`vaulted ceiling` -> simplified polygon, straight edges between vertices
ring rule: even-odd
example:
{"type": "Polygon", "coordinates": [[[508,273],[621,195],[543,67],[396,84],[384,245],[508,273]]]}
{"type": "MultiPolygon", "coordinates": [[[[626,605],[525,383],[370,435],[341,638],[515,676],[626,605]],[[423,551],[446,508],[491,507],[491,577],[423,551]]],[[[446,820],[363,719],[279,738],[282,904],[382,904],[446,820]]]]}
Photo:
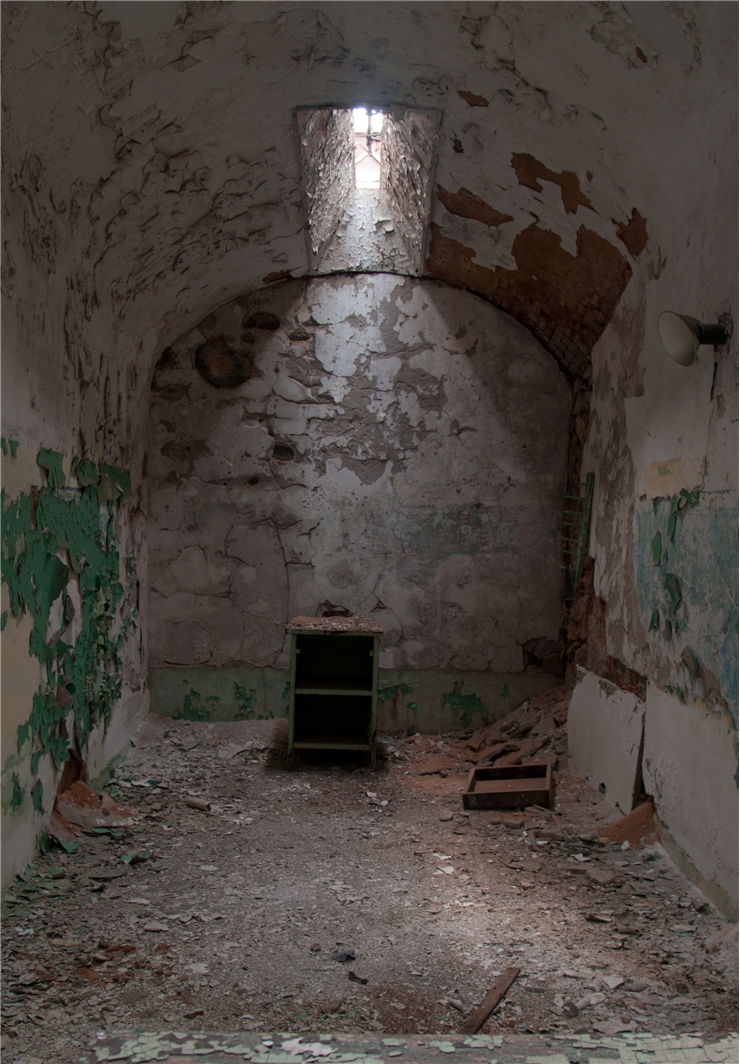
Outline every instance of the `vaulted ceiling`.
{"type": "Polygon", "coordinates": [[[39,332],[60,335],[74,380],[91,380],[116,348],[125,353],[131,393],[148,381],[154,355],[214,308],[237,294],[309,272],[304,207],[294,116],[295,106],[364,103],[436,108],[443,113],[425,275],[478,293],[524,322],[570,372],[587,373],[589,353],[635,269],[654,277],[662,270],[680,216],[692,225],[696,183],[706,183],[705,158],[719,156],[727,131],[708,120],[725,89],[714,64],[727,31],[727,4],[638,3],[148,3],[4,4],[5,220],[8,291],[18,302],[18,345],[33,344],[39,332]]]}

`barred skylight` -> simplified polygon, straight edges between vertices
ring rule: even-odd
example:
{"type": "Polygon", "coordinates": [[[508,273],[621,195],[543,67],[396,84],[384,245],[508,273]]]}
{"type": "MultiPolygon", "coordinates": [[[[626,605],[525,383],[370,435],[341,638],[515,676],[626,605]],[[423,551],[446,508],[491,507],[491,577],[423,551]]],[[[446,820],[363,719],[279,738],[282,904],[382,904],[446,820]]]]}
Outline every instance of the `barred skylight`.
{"type": "Polygon", "coordinates": [[[380,107],[364,104],[351,108],[299,108],[296,112],[307,214],[311,272],[380,271],[417,275],[422,272],[440,113],[397,106],[380,107]]]}

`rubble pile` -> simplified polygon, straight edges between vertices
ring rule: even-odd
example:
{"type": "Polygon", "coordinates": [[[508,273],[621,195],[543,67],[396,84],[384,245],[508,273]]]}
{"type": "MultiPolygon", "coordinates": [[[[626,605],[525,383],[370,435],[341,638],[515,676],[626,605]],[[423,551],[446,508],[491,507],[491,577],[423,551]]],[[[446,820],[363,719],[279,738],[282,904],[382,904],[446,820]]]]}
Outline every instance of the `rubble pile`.
{"type": "Polygon", "coordinates": [[[548,739],[532,756],[558,755],[565,701],[555,690],[489,727],[435,739],[428,736],[382,741],[387,753],[373,772],[365,759],[309,758],[286,772],[286,721],[191,722],[152,717],[102,796],[78,781],[58,796],[57,813],[74,837],[50,837],[44,852],[17,879],[5,896],[2,953],[3,1064],[79,1064],[97,1031],[350,1032],[451,1035],[471,1021],[507,971],[519,972],[483,1026],[484,1033],[604,1034],[701,1032],[719,1038],[736,1026],[737,928],[723,920],[669,862],[659,846],[641,844],[649,810],[641,809],[614,825],[615,808],[583,780],[558,769],[555,805],[510,811],[462,809],[461,792],[478,757],[526,757],[532,740],[548,739]],[[417,776],[417,765],[436,758],[450,767],[417,776]]]}
{"type": "Polygon", "coordinates": [[[392,746],[393,756],[410,762],[410,770],[414,775],[455,774],[479,766],[495,765],[501,767],[537,761],[564,769],[567,758],[567,716],[570,691],[566,686],[558,686],[530,698],[503,718],[474,730],[466,730],[437,737],[417,735],[392,746]]]}

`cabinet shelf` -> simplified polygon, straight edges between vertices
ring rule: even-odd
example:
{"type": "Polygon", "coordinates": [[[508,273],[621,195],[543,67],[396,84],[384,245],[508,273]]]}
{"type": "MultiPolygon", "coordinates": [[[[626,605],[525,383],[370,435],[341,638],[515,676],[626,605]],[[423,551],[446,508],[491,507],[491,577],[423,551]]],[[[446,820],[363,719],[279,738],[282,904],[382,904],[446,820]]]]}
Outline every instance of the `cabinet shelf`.
{"type": "Polygon", "coordinates": [[[326,679],[312,679],[301,682],[301,686],[295,688],[295,694],[325,694],[329,696],[346,695],[368,696],[372,695],[372,689],[366,685],[349,683],[342,681],[333,681],[326,679]]]}

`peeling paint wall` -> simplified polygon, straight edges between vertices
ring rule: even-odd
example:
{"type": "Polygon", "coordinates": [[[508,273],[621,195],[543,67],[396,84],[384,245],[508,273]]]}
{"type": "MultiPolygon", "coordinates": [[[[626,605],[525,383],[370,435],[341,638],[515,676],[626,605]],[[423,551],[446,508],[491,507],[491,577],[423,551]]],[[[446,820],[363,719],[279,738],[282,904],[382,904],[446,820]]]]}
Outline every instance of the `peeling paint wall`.
{"type": "Polygon", "coordinates": [[[387,114],[383,134],[385,164],[383,169],[384,185],[392,211],[393,217],[401,221],[400,228],[415,273],[421,273],[426,249],[428,223],[431,204],[433,179],[436,169],[438,142],[438,132],[441,116],[439,112],[394,109],[387,114]]]}
{"type": "MultiPolygon", "coordinates": [[[[699,148],[686,155],[682,145],[701,137],[701,107],[686,110],[688,130],[660,160],[673,217],[664,211],[658,199],[644,203],[649,241],[611,320],[593,350],[591,411],[582,469],[596,474],[590,551],[594,560],[593,605],[587,638],[577,661],[618,684],[630,679],[645,701],[644,783],[654,799],[665,842],[684,867],[729,914],[737,910],[737,869],[730,857],[737,850],[737,512],[737,399],[738,391],[736,246],[727,236],[737,230],[736,170],[727,152],[719,148],[712,168],[699,148]],[[669,358],[658,337],[657,318],[665,309],[692,315],[706,322],[722,321],[733,335],[722,348],[701,347],[692,366],[680,366],[669,358]],[[712,841],[704,834],[711,823],[712,841]]],[[[737,122],[721,96],[721,77],[711,84],[698,30],[687,23],[681,62],[708,88],[716,136],[734,144],[737,122]]],[[[665,7],[631,5],[631,14],[652,40],[678,43],[665,7]]]]}
{"type": "MultiPolygon", "coordinates": [[[[13,108],[6,134],[6,262],[14,291],[32,291],[34,282],[53,276],[44,307],[22,317],[32,334],[60,316],[68,344],[43,393],[48,402],[57,388],[75,403],[73,382],[101,372],[100,356],[115,328],[126,357],[102,372],[127,372],[131,359],[146,373],[151,356],[221,303],[273,279],[304,275],[309,270],[301,168],[293,115],[297,106],[351,107],[358,103],[437,110],[441,120],[428,275],[475,290],[519,318],[564,361],[583,365],[637,260],[656,251],[647,207],[659,212],[664,183],[661,169],[643,165],[643,155],[669,155],[687,129],[687,108],[714,87],[706,65],[691,57],[692,87],[685,82],[684,57],[725,46],[728,32],[718,5],[663,6],[649,19],[634,10],[588,3],[549,4],[501,5],[360,3],[286,7],[272,3],[198,4],[183,8],[156,0],[146,4],[6,4],[6,100],[13,108]],[[460,192],[487,206],[487,216],[506,219],[497,225],[448,208],[460,192]]],[[[148,383],[118,383],[136,433],[137,403],[148,383]]],[[[714,134],[703,127],[697,143],[714,134]]]]}
{"type": "Polygon", "coordinates": [[[319,267],[327,247],[335,233],[355,185],[354,168],[354,148],[352,114],[351,110],[300,108],[296,113],[304,191],[306,199],[307,235],[310,242],[310,261],[312,272],[319,267]]]}
{"type": "MultiPolygon", "coordinates": [[[[438,670],[381,669],[378,678],[377,725],[381,735],[418,732],[433,734],[480,724],[506,715],[528,698],[557,684],[559,679],[540,670],[513,673],[461,672],[438,670]]],[[[222,721],[286,718],[289,712],[290,685],[288,671],[279,668],[237,665],[214,667],[159,666],[151,669],[151,699],[154,712],[176,719],[222,721]]]]}
{"type": "Polygon", "coordinates": [[[519,325],[473,296],[435,284],[374,275],[286,283],[227,304],[164,353],[153,381],[150,512],[152,665],[287,665],[286,623],[293,615],[317,615],[337,607],[384,624],[382,667],[510,673],[523,670],[522,643],[541,636],[557,640],[561,620],[559,551],[570,391],[555,363],[519,325]],[[228,387],[200,371],[203,349],[215,351],[228,387]],[[235,387],[232,360],[242,360],[245,375],[235,387]]]}
{"type": "Polygon", "coordinates": [[[595,607],[580,663],[604,675],[603,662],[614,664],[608,678],[620,684],[628,673],[646,687],[644,777],[663,828],[663,840],[673,855],[723,911],[731,915],[737,913],[737,868],[728,857],[736,852],[738,655],[737,648],[737,338],[721,349],[701,348],[695,365],[681,368],[662,350],[655,325],[660,310],[685,308],[707,321],[737,321],[734,252],[724,250],[720,237],[696,278],[707,278],[693,289],[673,271],[667,282],[646,280],[643,290],[631,289],[595,350],[592,410],[584,466],[596,473],[591,542],[595,607]],[[709,845],[701,824],[714,824],[709,845]]]}
{"type": "Polygon", "coordinates": [[[140,589],[135,572],[136,521],[131,522],[129,474],[120,468],[73,458],[69,463],[61,453],[44,448],[35,453],[36,470],[31,466],[32,456],[14,440],[3,438],[2,562],[3,740],[2,793],[4,875],[13,875],[32,857],[35,840],[53,807],[58,777],[70,756],[78,757],[88,778],[95,778],[126,742],[132,726],[143,708],[141,671],[142,637],[138,611],[140,589]]]}

